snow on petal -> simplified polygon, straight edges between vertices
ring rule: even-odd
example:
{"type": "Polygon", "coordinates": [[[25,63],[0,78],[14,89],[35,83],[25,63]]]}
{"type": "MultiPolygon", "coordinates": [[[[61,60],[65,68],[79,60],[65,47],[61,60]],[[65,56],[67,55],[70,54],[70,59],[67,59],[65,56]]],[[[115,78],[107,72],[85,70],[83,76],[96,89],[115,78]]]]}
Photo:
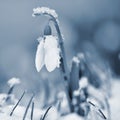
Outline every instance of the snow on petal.
{"type": "MultiPolygon", "coordinates": [[[[23,120],[23,116],[25,112],[26,108],[26,106],[18,105],[13,114],[12,115],[11,117],[10,114],[15,105],[11,104],[12,105],[6,105],[3,107],[0,106],[0,120],[23,120]]],[[[34,111],[33,115],[34,113],[33,117],[33,120],[39,120],[40,118],[45,112],[44,110],[36,108],[35,107],[33,113],[34,111]]],[[[26,118],[24,119],[27,120],[31,120],[31,108],[29,108],[27,114],[26,118]]]]}
{"type": "Polygon", "coordinates": [[[62,118],[58,120],[85,120],[83,119],[85,118],[81,117],[75,113],[71,113],[73,114],[69,114],[65,116],[61,117],[62,118]]]}
{"type": "Polygon", "coordinates": [[[20,84],[20,79],[18,78],[14,78],[14,77],[8,80],[8,85],[11,87],[17,84],[20,84]]]}
{"type": "Polygon", "coordinates": [[[55,51],[57,50],[53,48],[54,49],[50,49],[50,50],[46,52],[45,57],[45,65],[48,71],[51,72],[57,67],[59,67],[60,63],[60,56],[58,52],[59,51],[55,51]]]}
{"type": "Polygon", "coordinates": [[[40,71],[44,64],[44,40],[42,39],[39,44],[37,48],[36,56],[35,61],[35,65],[38,72],[40,71]]]}

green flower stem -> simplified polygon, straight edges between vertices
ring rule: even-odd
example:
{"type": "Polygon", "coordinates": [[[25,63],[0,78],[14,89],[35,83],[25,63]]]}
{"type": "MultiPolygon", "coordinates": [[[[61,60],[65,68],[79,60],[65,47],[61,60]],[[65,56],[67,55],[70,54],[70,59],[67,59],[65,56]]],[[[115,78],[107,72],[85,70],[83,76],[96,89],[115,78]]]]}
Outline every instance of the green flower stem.
{"type": "Polygon", "coordinates": [[[64,81],[65,85],[66,93],[68,101],[70,112],[71,110],[71,102],[69,94],[69,77],[67,65],[65,52],[63,40],[61,32],[59,26],[58,22],[53,16],[51,20],[53,21],[53,22],[57,32],[59,42],[58,40],[59,44],[59,46],[61,50],[61,66],[60,64],[61,68],[61,69],[64,81]]]}
{"type": "MultiPolygon", "coordinates": [[[[68,101],[70,112],[71,110],[71,101],[69,95],[69,91],[68,93],[69,89],[69,73],[68,75],[69,72],[68,71],[66,59],[65,51],[64,47],[63,38],[60,30],[59,25],[58,19],[57,19],[53,16],[52,15],[47,13],[43,13],[42,15],[46,15],[50,17],[49,23],[51,20],[54,24],[55,28],[57,32],[58,38],[59,46],[61,50],[61,65],[60,65],[63,77],[65,84],[66,93],[68,101]]],[[[41,15],[39,14],[33,14],[36,16],[41,15]]]]}

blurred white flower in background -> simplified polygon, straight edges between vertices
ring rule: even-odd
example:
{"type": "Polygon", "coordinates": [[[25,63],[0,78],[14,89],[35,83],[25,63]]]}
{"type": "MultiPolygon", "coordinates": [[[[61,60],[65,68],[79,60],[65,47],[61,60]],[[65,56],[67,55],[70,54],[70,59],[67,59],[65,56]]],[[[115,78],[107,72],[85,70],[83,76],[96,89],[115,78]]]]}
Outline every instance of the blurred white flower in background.
{"type": "Polygon", "coordinates": [[[8,85],[11,87],[15,85],[22,83],[21,82],[19,78],[14,78],[14,77],[8,80],[8,85]]]}
{"type": "Polygon", "coordinates": [[[37,71],[39,72],[44,65],[45,65],[48,71],[51,72],[56,68],[58,67],[59,69],[60,61],[60,51],[57,40],[57,37],[50,35],[46,36],[44,36],[40,41],[38,40],[39,41],[39,45],[38,45],[36,54],[35,63],[37,71]]]}

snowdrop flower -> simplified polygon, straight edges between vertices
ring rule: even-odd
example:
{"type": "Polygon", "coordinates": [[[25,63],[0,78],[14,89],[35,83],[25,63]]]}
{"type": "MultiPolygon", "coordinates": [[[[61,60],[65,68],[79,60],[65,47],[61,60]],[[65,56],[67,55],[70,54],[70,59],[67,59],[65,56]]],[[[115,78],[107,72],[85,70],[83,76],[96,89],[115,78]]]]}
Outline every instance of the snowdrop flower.
{"type": "Polygon", "coordinates": [[[57,38],[57,37],[51,35],[47,35],[42,38],[41,39],[39,42],[39,45],[38,45],[36,54],[35,63],[37,71],[39,72],[44,65],[45,65],[48,71],[51,72],[56,68],[58,67],[59,69],[60,63],[60,49],[58,45],[57,38]]]}

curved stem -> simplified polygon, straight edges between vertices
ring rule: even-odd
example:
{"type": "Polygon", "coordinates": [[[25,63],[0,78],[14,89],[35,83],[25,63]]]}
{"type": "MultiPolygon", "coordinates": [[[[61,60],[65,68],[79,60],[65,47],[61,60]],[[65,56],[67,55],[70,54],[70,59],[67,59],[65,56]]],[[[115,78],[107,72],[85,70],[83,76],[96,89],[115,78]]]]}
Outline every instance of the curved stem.
{"type": "Polygon", "coordinates": [[[63,41],[62,35],[59,27],[58,21],[53,17],[51,20],[52,20],[56,29],[58,37],[59,42],[59,46],[61,50],[61,70],[63,74],[63,78],[65,83],[66,95],[67,95],[68,103],[70,111],[71,111],[71,102],[69,94],[69,77],[67,65],[65,51],[63,41]]]}
{"type": "MultiPolygon", "coordinates": [[[[59,46],[61,51],[61,64],[60,65],[63,77],[64,81],[62,82],[65,82],[66,95],[68,100],[68,103],[70,111],[71,111],[71,101],[69,95],[69,73],[68,75],[69,72],[68,71],[66,59],[65,51],[63,43],[63,39],[59,26],[58,19],[57,19],[53,16],[52,15],[47,13],[43,13],[42,15],[46,15],[50,17],[49,22],[52,21],[55,27],[58,37],[59,46]]],[[[39,14],[33,14],[36,16],[41,15],[39,14]]]]}
{"type": "Polygon", "coordinates": [[[53,16],[51,20],[54,24],[55,28],[57,32],[58,38],[59,42],[58,40],[61,51],[61,59],[62,57],[61,62],[62,63],[61,66],[64,77],[64,80],[67,81],[69,80],[68,70],[67,65],[65,51],[64,46],[63,39],[59,26],[58,22],[53,16]]]}
{"type": "MultiPolygon", "coordinates": [[[[63,74],[64,74],[64,80],[67,81],[69,80],[68,70],[67,65],[65,53],[63,42],[63,38],[59,27],[58,19],[57,19],[52,15],[47,13],[43,13],[42,15],[46,15],[50,17],[51,19],[50,18],[49,23],[51,20],[54,24],[55,28],[57,32],[59,43],[61,51],[61,58],[62,58],[61,60],[62,62],[61,61],[62,65],[61,66],[63,74]]],[[[42,14],[36,13],[33,15],[38,16],[42,14]]]]}

